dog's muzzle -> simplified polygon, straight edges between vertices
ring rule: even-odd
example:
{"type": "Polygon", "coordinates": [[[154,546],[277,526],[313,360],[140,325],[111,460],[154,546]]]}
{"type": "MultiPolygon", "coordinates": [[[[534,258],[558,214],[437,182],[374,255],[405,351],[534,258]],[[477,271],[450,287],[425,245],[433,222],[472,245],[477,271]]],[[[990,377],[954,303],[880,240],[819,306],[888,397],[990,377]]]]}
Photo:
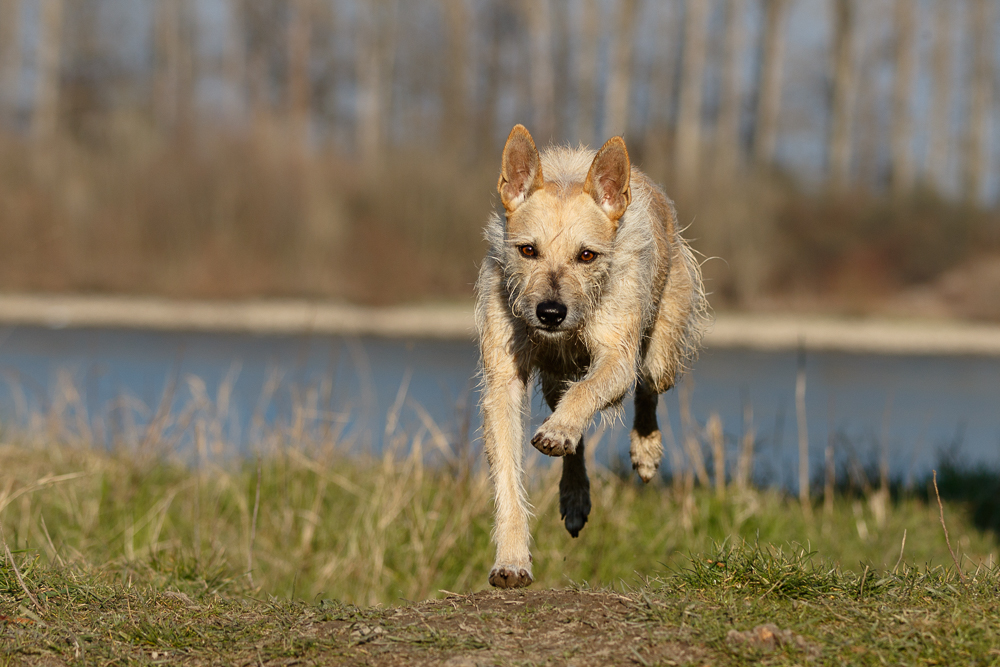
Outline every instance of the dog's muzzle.
{"type": "Polygon", "coordinates": [[[557,327],[565,320],[567,313],[567,308],[564,304],[554,301],[545,301],[538,304],[536,308],[536,316],[541,324],[546,327],[553,328],[557,327]]]}

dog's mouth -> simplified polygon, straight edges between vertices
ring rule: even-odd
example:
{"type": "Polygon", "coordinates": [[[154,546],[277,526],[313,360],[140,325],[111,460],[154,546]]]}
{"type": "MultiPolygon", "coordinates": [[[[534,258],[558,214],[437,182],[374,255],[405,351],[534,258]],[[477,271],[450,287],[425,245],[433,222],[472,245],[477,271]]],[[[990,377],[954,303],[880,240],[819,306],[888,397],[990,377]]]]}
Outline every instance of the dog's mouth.
{"type": "Polygon", "coordinates": [[[558,325],[547,325],[536,322],[531,322],[530,325],[533,332],[543,338],[552,339],[562,338],[571,334],[576,328],[568,325],[564,322],[558,325]]]}

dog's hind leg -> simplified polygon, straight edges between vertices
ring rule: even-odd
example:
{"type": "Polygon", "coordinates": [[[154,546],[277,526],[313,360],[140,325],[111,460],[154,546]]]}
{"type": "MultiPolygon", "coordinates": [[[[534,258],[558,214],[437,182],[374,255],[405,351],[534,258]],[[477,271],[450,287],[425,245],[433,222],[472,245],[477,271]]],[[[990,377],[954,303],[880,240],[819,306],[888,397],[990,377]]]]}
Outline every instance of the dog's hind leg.
{"type": "MultiPolygon", "coordinates": [[[[563,465],[559,488],[560,492],[560,516],[564,520],[567,531],[575,538],[587,522],[591,508],[590,491],[590,483],[586,470],[584,454],[585,449],[583,436],[581,437],[574,452],[563,457],[563,465]]],[[[549,408],[554,411],[563,392],[563,383],[550,377],[542,375],[542,390],[549,408]]]]}
{"type": "Polygon", "coordinates": [[[663,453],[662,440],[656,417],[658,395],[647,378],[643,376],[635,386],[635,416],[633,428],[630,434],[630,455],[633,467],[647,484],[657,472],[663,453]]]}

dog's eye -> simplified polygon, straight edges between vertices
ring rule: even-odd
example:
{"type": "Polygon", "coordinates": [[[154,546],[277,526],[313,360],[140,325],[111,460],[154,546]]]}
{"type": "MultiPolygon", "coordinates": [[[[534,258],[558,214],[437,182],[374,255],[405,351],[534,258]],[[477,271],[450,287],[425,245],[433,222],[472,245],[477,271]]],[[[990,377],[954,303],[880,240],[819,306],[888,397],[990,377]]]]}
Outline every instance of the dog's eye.
{"type": "Polygon", "coordinates": [[[583,250],[579,256],[579,260],[585,263],[589,263],[596,259],[597,255],[596,253],[590,250],[583,250]]]}
{"type": "Polygon", "coordinates": [[[530,245],[522,245],[517,248],[524,257],[533,258],[537,256],[537,251],[534,246],[530,245]]]}

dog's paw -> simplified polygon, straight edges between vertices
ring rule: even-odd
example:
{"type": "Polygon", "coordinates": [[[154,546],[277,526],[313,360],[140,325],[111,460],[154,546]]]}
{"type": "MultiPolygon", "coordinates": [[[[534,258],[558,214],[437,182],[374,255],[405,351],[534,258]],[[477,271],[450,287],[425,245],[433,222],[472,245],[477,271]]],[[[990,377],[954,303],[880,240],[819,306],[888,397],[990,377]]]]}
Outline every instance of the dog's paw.
{"type": "Polygon", "coordinates": [[[533,581],[530,567],[526,568],[513,565],[504,565],[496,564],[489,574],[489,582],[493,587],[506,589],[509,588],[521,588],[529,586],[533,581]]]}
{"type": "Polygon", "coordinates": [[[566,530],[576,539],[586,523],[591,509],[589,484],[585,487],[568,490],[561,490],[560,497],[560,517],[564,519],[566,530]]]}
{"type": "Polygon", "coordinates": [[[647,483],[654,477],[658,469],[663,452],[661,435],[658,430],[644,436],[633,429],[630,434],[630,454],[633,468],[637,471],[641,479],[647,483]]]}
{"type": "Polygon", "coordinates": [[[582,434],[580,429],[562,426],[549,420],[542,424],[532,439],[531,444],[542,453],[551,456],[563,456],[574,453],[582,434]]]}

